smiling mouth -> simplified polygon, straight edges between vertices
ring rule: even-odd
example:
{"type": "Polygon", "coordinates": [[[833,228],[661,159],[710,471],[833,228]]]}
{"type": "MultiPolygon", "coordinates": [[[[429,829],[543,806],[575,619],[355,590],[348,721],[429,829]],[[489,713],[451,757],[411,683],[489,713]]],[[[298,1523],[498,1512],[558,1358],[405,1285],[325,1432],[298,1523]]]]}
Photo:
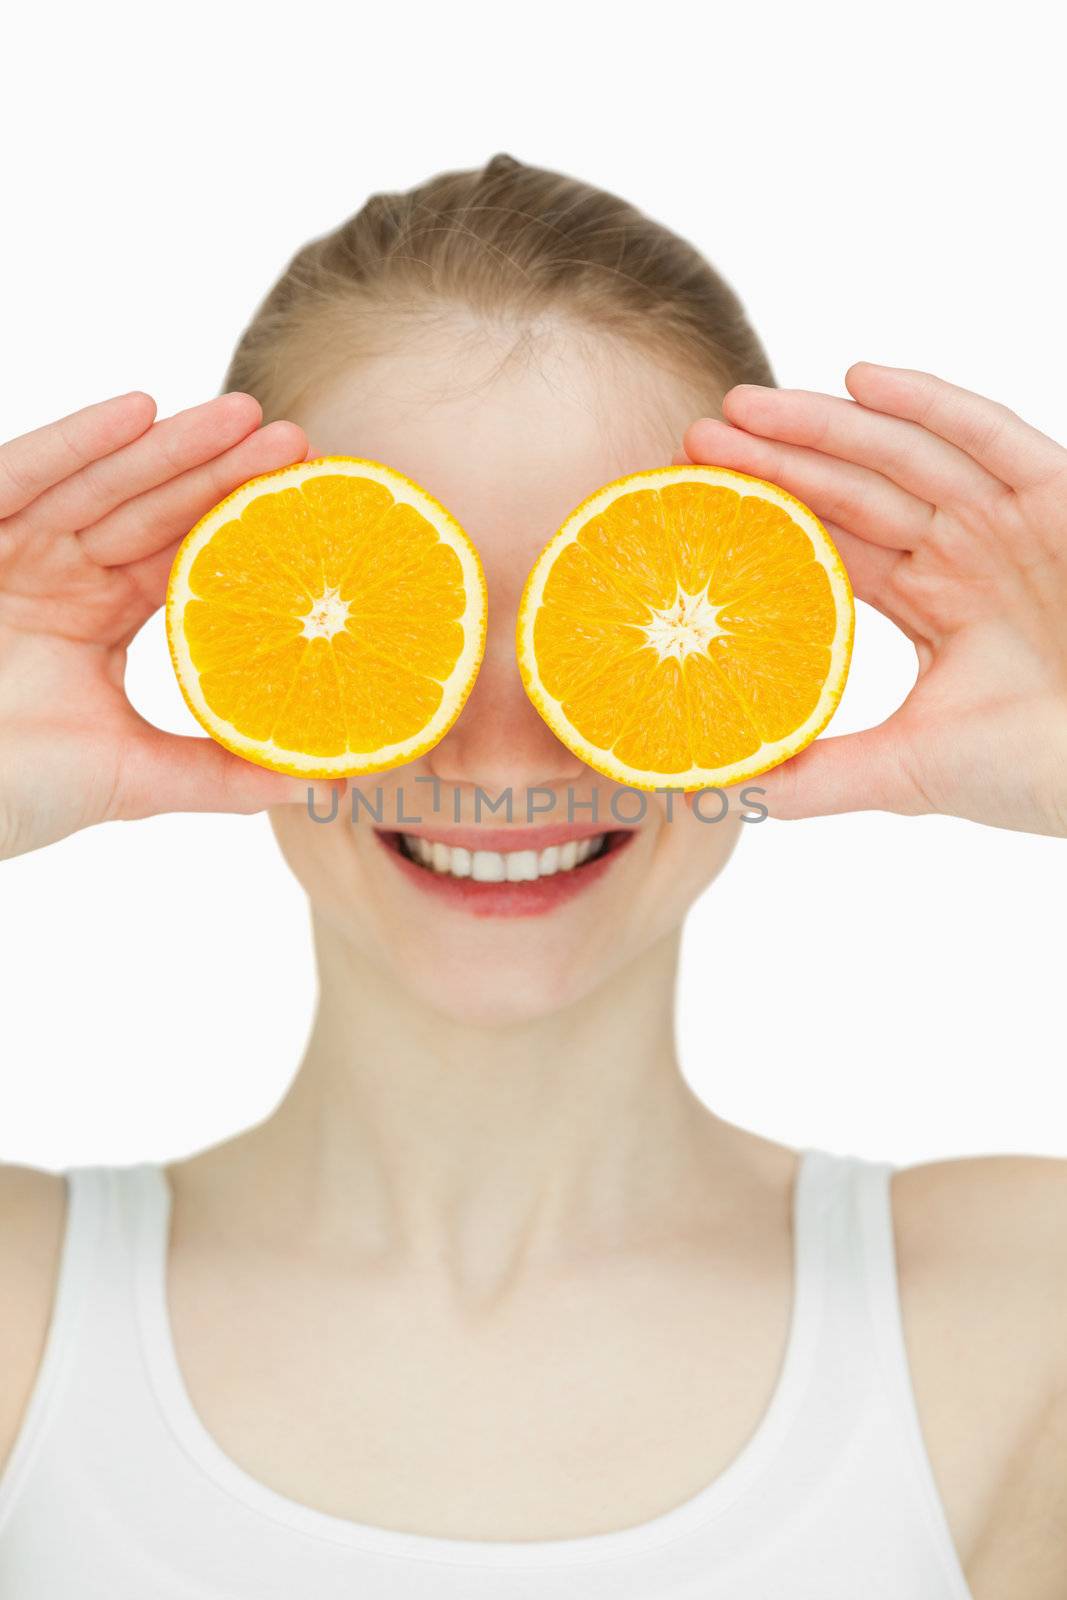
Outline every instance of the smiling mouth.
{"type": "Polygon", "coordinates": [[[511,851],[473,850],[417,835],[398,833],[396,846],[406,858],[436,873],[483,883],[528,882],[574,871],[600,858],[610,851],[612,838],[621,843],[623,834],[604,833],[547,846],[541,850],[527,849],[511,851]]]}
{"type": "MultiPolygon", "coordinates": [[[[587,833],[579,837],[553,838],[564,830],[543,830],[549,837],[530,841],[525,849],[478,849],[475,835],[468,829],[466,844],[461,845],[430,836],[397,831],[375,830],[379,839],[413,882],[446,897],[457,907],[479,916],[530,916],[550,910],[596,882],[608,868],[608,863],[630,843],[636,830],[631,828],[587,833]]],[[[506,843],[499,830],[494,830],[493,843],[506,843]]]]}

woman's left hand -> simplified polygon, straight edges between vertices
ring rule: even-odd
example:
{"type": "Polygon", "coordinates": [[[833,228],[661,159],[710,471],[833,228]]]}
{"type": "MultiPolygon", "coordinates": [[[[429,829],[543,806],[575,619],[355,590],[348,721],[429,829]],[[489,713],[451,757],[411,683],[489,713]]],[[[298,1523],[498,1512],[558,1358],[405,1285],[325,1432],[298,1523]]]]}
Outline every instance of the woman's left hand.
{"type": "Polygon", "coordinates": [[[724,421],[707,417],[691,424],[675,461],[719,464],[769,480],[797,496],[822,519],[846,564],[856,595],[889,617],[914,643],[919,676],[903,704],[884,722],[860,733],[823,738],[757,779],[772,817],[797,817],[872,808],[904,813],[938,812],[1028,832],[1067,836],[1067,450],[1003,405],[922,371],[858,362],[844,374],[851,400],[803,390],[739,385],[723,399],[724,421]]]}

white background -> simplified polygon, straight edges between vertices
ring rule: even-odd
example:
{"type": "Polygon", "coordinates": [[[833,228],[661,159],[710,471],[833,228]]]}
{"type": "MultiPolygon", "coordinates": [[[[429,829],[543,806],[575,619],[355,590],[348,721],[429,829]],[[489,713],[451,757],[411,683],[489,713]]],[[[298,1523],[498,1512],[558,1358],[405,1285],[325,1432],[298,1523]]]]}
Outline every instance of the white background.
{"type": "MultiPolygon", "coordinates": [[[[742,295],[781,383],[843,394],[842,373],[857,358],[921,367],[1009,404],[1035,425],[1067,442],[1062,58],[1048,7],[712,5],[320,6],[240,5],[25,7],[5,21],[0,336],[0,439],[134,387],[147,388],[163,416],[216,394],[238,333],[293,251],[380,192],[506,152],[618,191],[699,245],[742,295]]],[[[1064,1018],[1067,845],[943,818],[901,819],[877,813],[748,828],[730,868],[690,920],[681,991],[681,1040],[686,1074],[719,1113],[780,1139],[907,1161],[978,1151],[1018,1150],[1067,1155],[1064,1018]]],[[[0,1158],[49,1165],[174,1157],[258,1119],[285,1089],[306,1035],[314,993],[303,896],[277,858],[266,820],[182,816],[105,827],[0,867],[0,1158]]],[[[861,606],[854,669],[833,733],[882,720],[913,675],[911,647],[882,619],[861,606]]],[[[163,725],[189,732],[157,617],[135,645],[130,680],[134,702],[163,725]]]]}

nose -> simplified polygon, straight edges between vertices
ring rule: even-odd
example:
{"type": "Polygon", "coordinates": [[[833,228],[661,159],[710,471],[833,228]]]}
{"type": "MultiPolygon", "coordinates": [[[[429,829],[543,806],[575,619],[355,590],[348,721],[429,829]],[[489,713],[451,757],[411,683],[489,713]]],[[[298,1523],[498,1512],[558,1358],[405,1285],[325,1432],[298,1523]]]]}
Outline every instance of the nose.
{"type": "Polygon", "coordinates": [[[473,784],[495,794],[511,787],[519,799],[527,788],[558,785],[575,780],[586,770],[583,763],[548,728],[525,693],[516,657],[514,608],[506,607],[497,621],[491,614],[484,656],[475,684],[456,723],[425,759],[434,776],[452,785],[473,784]]]}

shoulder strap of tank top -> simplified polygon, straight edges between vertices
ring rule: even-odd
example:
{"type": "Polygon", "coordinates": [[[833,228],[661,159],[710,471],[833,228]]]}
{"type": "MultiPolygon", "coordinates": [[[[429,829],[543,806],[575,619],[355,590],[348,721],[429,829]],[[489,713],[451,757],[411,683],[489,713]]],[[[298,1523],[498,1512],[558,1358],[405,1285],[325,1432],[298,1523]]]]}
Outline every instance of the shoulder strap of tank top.
{"type": "Polygon", "coordinates": [[[78,1425],[68,1412],[68,1402],[74,1402],[74,1415],[79,1415],[89,1394],[98,1406],[118,1416],[131,1397],[131,1388],[141,1377],[136,1309],[139,1254],[144,1252],[147,1217],[149,1234],[163,1183],[158,1167],[147,1165],[124,1167],[84,1167],[71,1169],[66,1176],[67,1202],[62,1245],[44,1351],[16,1443],[0,1480],[0,1530],[32,1470],[41,1450],[54,1429],[78,1425]]]}
{"type": "Polygon", "coordinates": [[[16,1441],[0,1483],[0,1530],[26,1476],[57,1401],[76,1361],[80,1331],[84,1323],[90,1289],[98,1268],[111,1188],[109,1171],[97,1168],[78,1168],[66,1173],[66,1214],[49,1324],[41,1360],[16,1441]]]}
{"type": "Polygon", "coordinates": [[[830,1258],[830,1225],[828,1219],[833,1203],[835,1169],[832,1157],[817,1147],[802,1148],[794,1180],[792,1213],[793,1249],[793,1302],[786,1353],[771,1411],[784,1410],[792,1418],[802,1402],[803,1395],[818,1369],[827,1311],[830,1258]]]}
{"type": "Polygon", "coordinates": [[[911,1464],[934,1545],[939,1551],[950,1591],[962,1600],[970,1600],[970,1594],[925,1443],[911,1373],[904,1328],[898,1276],[895,1228],[892,1205],[892,1180],[896,1167],[890,1162],[847,1158],[854,1199],[863,1274],[863,1288],[881,1381],[911,1464]]]}

